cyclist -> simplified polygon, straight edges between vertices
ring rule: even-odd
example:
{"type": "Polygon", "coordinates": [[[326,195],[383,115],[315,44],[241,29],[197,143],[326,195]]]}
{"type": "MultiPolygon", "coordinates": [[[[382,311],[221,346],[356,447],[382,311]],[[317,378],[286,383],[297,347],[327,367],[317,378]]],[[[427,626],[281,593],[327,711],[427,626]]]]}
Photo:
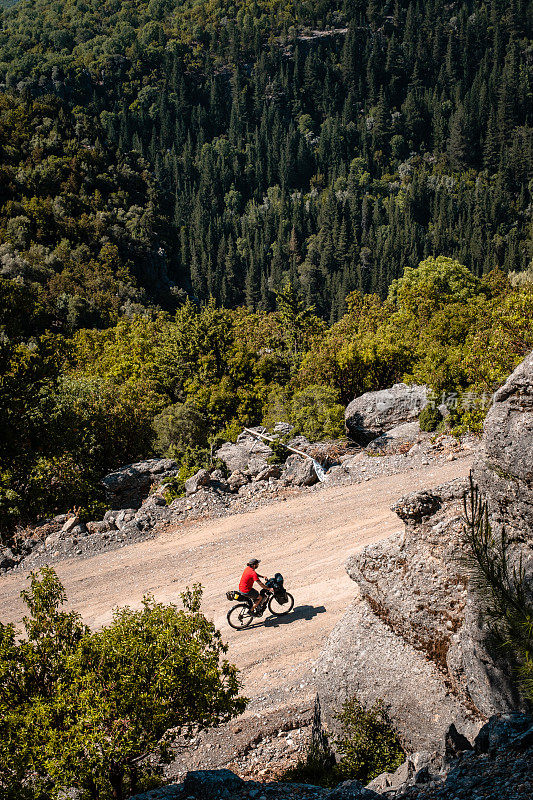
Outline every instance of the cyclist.
{"type": "Polygon", "coordinates": [[[256,571],[259,564],[260,560],[256,558],[252,558],[247,563],[247,565],[243,572],[239,585],[239,592],[253,600],[252,613],[255,613],[264,596],[272,591],[265,585],[261,579],[266,580],[266,576],[260,576],[256,571]],[[261,594],[252,586],[256,581],[262,588],[261,594]]]}

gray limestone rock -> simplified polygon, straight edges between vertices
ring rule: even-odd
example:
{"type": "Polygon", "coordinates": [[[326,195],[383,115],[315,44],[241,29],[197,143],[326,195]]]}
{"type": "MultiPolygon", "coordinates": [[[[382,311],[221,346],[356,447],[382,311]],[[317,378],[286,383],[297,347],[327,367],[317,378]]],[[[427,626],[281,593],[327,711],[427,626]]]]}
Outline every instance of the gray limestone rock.
{"type": "Polygon", "coordinates": [[[61,534],[66,535],[70,534],[75,527],[79,525],[79,518],[74,515],[67,518],[67,519],[62,526],[61,530],[61,534]]]}
{"type": "Polygon", "coordinates": [[[128,509],[124,509],[118,512],[114,519],[114,523],[116,527],[121,531],[130,521],[134,519],[136,512],[136,508],[130,508],[128,509]]]}
{"type": "Polygon", "coordinates": [[[276,464],[268,465],[259,473],[255,477],[254,481],[263,481],[271,479],[276,479],[280,477],[281,473],[281,466],[276,464]]]}
{"type": "MultiPolygon", "coordinates": [[[[267,465],[267,459],[272,453],[271,449],[266,443],[247,433],[243,432],[237,439],[236,444],[228,442],[223,444],[216,452],[216,457],[224,461],[230,471],[247,472],[253,476],[259,474],[267,465]]],[[[257,432],[263,432],[264,428],[256,428],[257,432]]]]}
{"type": "Polygon", "coordinates": [[[424,784],[430,780],[431,773],[436,772],[440,766],[439,759],[436,759],[434,753],[421,751],[410,754],[406,760],[398,767],[394,773],[385,772],[378,776],[367,785],[367,789],[371,789],[381,794],[385,792],[399,792],[405,790],[408,786],[424,784]]]}
{"type": "Polygon", "coordinates": [[[409,386],[402,383],[395,385],[388,389],[372,392],[368,392],[354,399],[347,407],[345,411],[345,422],[348,435],[358,443],[365,445],[382,434],[402,424],[412,422],[416,420],[420,412],[427,402],[427,390],[425,386],[413,385],[409,386]]]}
{"type": "Polygon", "coordinates": [[[183,783],[184,796],[191,795],[200,800],[213,800],[222,796],[231,796],[225,793],[236,792],[244,788],[244,781],[234,773],[226,769],[221,769],[217,770],[201,770],[188,772],[183,783]]]}
{"type": "Polygon", "coordinates": [[[412,446],[416,444],[421,434],[419,421],[404,423],[395,427],[373,440],[368,444],[366,449],[370,452],[378,452],[385,453],[396,452],[401,447],[407,448],[410,444],[412,446]]]}
{"type": "Polygon", "coordinates": [[[109,524],[104,520],[96,521],[88,522],[86,527],[89,534],[102,533],[109,530],[109,524]]]}
{"type": "Polygon", "coordinates": [[[442,504],[441,498],[433,490],[422,490],[403,497],[390,508],[407,524],[420,523],[425,518],[430,517],[438,511],[442,504]]]}
{"type": "Polygon", "coordinates": [[[303,486],[313,486],[318,480],[313,463],[310,458],[306,458],[293,453],[286,460],[281,476],[283,481],[286,485],[303,486]]]}
{"type": "Polygon", "coordinates": [[[324,800],[380,800],[380,795],[365,786],[357,780],[348,780],[340,784],[325,796],[324,800]]]}
{"type": "Polygon", "coordinates": [[[446,658],[452,635],[462,622],[466,596],[466,582],[461,565],[456,556],[461,538],[462,528],[460,517],[452,514],[451,518],[444,516],[433,518],[424,531],[402,531],[382,541],[364,548],[357,554],[349,558],[346,566],[348,574],[358,585],[362,595],[378,615],[402,640],[421,651],[441,669],[446,669],[446,658]]]}
{"type": "Polygon", "coordinates": [[[500,714],[492,716],[479,732],[474,742],[474,749],[477,754],[483,754],[493,752],[499,748],[506,746],[528,731],[529,731],[533,723],[533,720],[530,714],[515,712],[514,713],[500,714]]]}
{"type": "Polygon", "coordinates": [[[367,707],[382,699],[407,751],[435,751],[440,747],[444,733],[452,723],[469,739],[473,739],[481,724],[464,701],[453,693],[436,664],[427,658],[424,652],[417,649],[395,633],[385,620],[376,615],[365,600],[357,598],[332,632],[316,664],[316,682],[321,701],[324,721],[334,733],[338,733],[338,722],[335,717],[345,700],[355,695],[367,707]]]}
{"type": "Polygon", "coordinates": [[[186,495],[191,495],[198,491],[200,487],[204,487],[209,486],[211,478],[208,470],[204,469],[201,469],[191,477],[185,481],[185,489],[186,495]]]}
{"type": "Polygon", "coordinates": [[[511,542],[529,565],[529,570],[533,574],[533,351],[516,369],[495,395],[484,425],[483,446],[474,464],[473,475],[489,505],[493,530],[497,535],[504,525],[511,542]]]}
{"type": "Polygon", "coordinates": [[[148,494],[152,486],[160,483],[165,477],[171,477],[177,473],[179,467],[173,459],[150,459],[145,461],[126,465],[105,476],[102,481],[111,504],[113,508],[139,507],[142,501],[148,494]]]}
{"type": "Polygon", "coordinates": [[[16,562],[16,558],[12,551],[9,547],[0,546],[0,569],[8,569],[14,566],[16,562]]]}
{"type": "Polygon", "coordinates": [[[236,470],[232,472],[228,479],[228,485],[231,491],[235,492],[243,486],[247,484],[250,480],[249,476],[240,471],[241,470],[236,470]]]}

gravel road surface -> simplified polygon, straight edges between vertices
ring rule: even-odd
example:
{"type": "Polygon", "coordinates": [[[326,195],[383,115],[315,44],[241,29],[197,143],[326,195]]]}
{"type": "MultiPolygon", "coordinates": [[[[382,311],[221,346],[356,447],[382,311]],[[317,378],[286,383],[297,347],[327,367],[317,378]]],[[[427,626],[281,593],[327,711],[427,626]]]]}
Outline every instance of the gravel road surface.
{"type": "MultiPolygon", "coordinates": [[[[158,601],[179,601],[179,592],[198,581],[204,585],[204,611],[221,629],[230,646],[228,657],[241,668],[244,694],[259,701],[245,713],[273,704],[277,707],[294,699],[294,689],[308,672],[329,633],[354,596],[355,588],[342,567],[348,555],[365,545],[387,536],[402,528],[402,522],[389,508],[401,495],[425,487],[436,486],[454,478],[467,475],[472,458],[462,458],[452,462],[391,476],[379,477],[360,484],[301,491],[291,497],[247,513],[214,520],[185,523],[154,538],[86,559],[70,559],[54,566],[66,588],[70,606],[78,610],[89,625],[96,627],[109,623],[113,608],[122,605],[138,606],[145,592],[153,594],[158,601]],[[270,575],[279,570],[285,575],[286,588],[295,595],[295,608],[288,617],[277,620],[268,616],[244,631],[233,631],[226,623],[226,613],[230,605],[225,596],[226,590],[236,587],[245,562],[253,555],[261,559],[260,573],[270,575]]],[[[26,583],[26,576],[19,572],[0,578],[0,620],[19,622],[25,610],[18,594],[26,583]]]]}

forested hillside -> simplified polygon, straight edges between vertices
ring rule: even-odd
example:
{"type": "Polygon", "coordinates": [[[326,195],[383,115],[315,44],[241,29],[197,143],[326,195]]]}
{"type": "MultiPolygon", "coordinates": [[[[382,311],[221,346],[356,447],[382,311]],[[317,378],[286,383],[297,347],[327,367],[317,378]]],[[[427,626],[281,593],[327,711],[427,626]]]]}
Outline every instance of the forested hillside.
{"type": "MultiPolygon", "coordinates": [[[[172,454],[187,472],[205,462],[215,442],[233,435],[244,425],[287,419],[312,438],[342,433],[342,407],[356,394],[404,379],[426,382],[438,392],[487,397],[533,345],[531,269],[531,34],[526,0],[470,0],[305,2],[201,0],[177,4],[169,0],[26,0],[3,5],[0,41],[0,526],[6,536],[17,522],[77,506],[90,515],[103,498],[98,483],[107,470],[153,453],[172,454]]],[[[459,430],[480,427],[485,405],[460,403],[450,422],[459,430]]]]}
{"type": "Polygon", "coordinates": [[[454,256],[479,276],[490,269],[523,270],[532,256],[527,243],[531,150],[531,79],[526,0],[423,2],[358,0],[342,3],[313,0],[303,3],[151,0],[147,2],[25,0],[4,11],[0,45],[0,80],[5,81],[1,120],[2,155],[1,200],[2,271],[44,285],[48,306],[59,324],[76,327],[103,323],[130,303],[151,301],[171,308],[183,291],[202,302],[210,296],[228,308],[244,303],[251,309],[272,310],[276,292],[288,276],[326,321],[335,321],[344,313],[346,296],[353,288],[385,295],[389,282],[430,254],[454,256]]]}

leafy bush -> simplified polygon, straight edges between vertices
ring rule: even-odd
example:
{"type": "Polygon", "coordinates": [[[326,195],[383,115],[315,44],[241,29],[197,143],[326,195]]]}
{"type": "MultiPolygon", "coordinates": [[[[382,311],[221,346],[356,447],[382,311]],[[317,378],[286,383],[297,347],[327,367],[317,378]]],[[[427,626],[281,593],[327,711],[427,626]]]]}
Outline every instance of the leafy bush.
{"type": "Polygon", "coordinates": [[[355,698],[345,701],[338,717],[341,723],[341,734],[336,743],[341,759],[337,762],[330,748],[327,736],[322,727],[320,715],[320,704],[316,698],[311,740],[305,760],[299,762],[283,775],[286,780],[301,782],[310,782],[325,786],[332,786],[347,779],[356,779],[366,784],[383,772],[396,770],[405,758],[405,753],[391,724],[382,701],[378,701],[368,710],[355,698]]]}
{"type": "Polygon", "coordinates": [[[181,455],[180,466],[177,474],[163,481],[166,488],[164,496],[167,503],[169,504],[174,500],[184,496],[185,494],[185,481],[201,469],[212,468],[212,464],[209,451],[202,448],[198,448],[188,447],[181,455]]]}
{"type": "Polygon", "coordinates": [[[29,493],[32,507],[39,513],[55,513],[68,508],[92,508],[99,498],[103,501],[103,490],[98,488],[98,481],[92,470],[77,463],[72,454],[67,452],[59,456],[48,458],[42,457],[37,460],[29,476],[29,493]]]}
{"type": "Polygon", "coordinates": [[[284,464],[290,452],[287,448],[284,439],[284,438],[276,438],[269,443],[272,453],[266,461],[270,464],[284,464]]]}
{"type": "Polygon", "coordinates": [[[434,432],[443,418],[439,409],[434,404],[428,403],[422,410],[419,417],[420,430],[427,432],[434,432]]]}
{"type": "MultiPolygon", "coordinates": [[[[0,532],[3,530],[9,530],[15,522],[21,516],[23,504],[23,499],[19,493],[13,488],[13,475],[8,471],[0,471],[0,532]]],[[[3,540],[0,536],[0,542],[3,540]]]]}
{"type": "Polygon", "coordinates": [[[166,407],[154,420],[153,425],[156,436],[155,448],[158,453],[167,456],[172,457],[189,447],[203,447],[207,446],[208,421],[206,416],[192,400],[166,407]]]}
{"type": "Polygon", "coordinates": [[[344,431],[344,408],[339,402],[338,391],[325,386],[311,385],[294,393],[291,403],[290,421],[295,427],[295,431],[307,437],[311,442],[324,438],[336,438],[342,435],[344,431]]]}
{"type": "Polygon", "coordinates": [[[225,660],[227,648],[214,626],[200,611],[201,589],[197,586],[182,595],[184,609],[157,603],[147,596],[138,612],[126,607],[115,611],[112,624],[95,633],[89,630],[76,613],[59,610],[67,597],[54,571],[47,567],[38,574],[32,573],[30,590],[21,593],[30,613],[24,620],[25,637],[18,638],[13,624],[0,624],[0,794],[7,800],[45,800],[72,786],[92,800],[121,800],[144,786],[154,770],[150,765],[150,755],[157,754],[161,762],[170,760],[170,743],[164,734],[171,728],[196,725],[213,726],[243,712],[247,700],[238,696],[239,682],[236,668],[225,660]]]}
{"type": "Polygon", "coordinates": [[[339,718],[343,729],[338,744],[338,749],[342,756],[337,768],[338,774],[343,779],[354,778],[365,784],[385,771],[393,772],[405,759],[405,754],[396,733],[393,729],[382,701],[378,701],[368,710],[354,697],[344,703],[339,718]]]}
{"type": "Polygon", "coordinates": [[[480,403],[470,406],[463,405],[460,401],[458,405],[450,410],[449,423],[453,435],[457,437],[469,432],[480,434],[483,429],[483,424],[487,411],[487,405],[480,403]]]}
{"type": "Polygon", "coordinates": [[[339,402],[339,392],[334,388],[326,386],[312,384],[291,393],[286,387],[276,387],[272,389],[269,395],[263,420],[265,426],[271,428],[279,421],[289,421],[294,427],[294,434],[300,434],[306,436],[311,442],[324,438],[338,438],[344,433],[344,408],[339,402]]]}

